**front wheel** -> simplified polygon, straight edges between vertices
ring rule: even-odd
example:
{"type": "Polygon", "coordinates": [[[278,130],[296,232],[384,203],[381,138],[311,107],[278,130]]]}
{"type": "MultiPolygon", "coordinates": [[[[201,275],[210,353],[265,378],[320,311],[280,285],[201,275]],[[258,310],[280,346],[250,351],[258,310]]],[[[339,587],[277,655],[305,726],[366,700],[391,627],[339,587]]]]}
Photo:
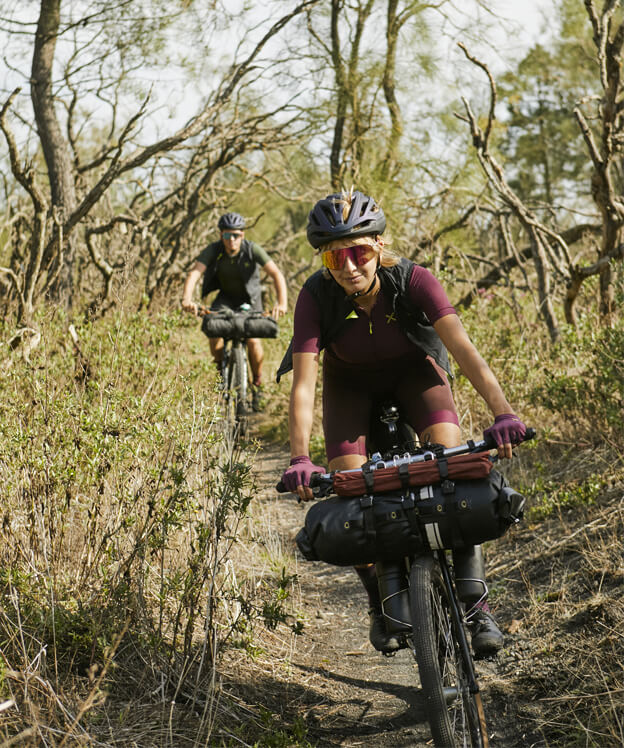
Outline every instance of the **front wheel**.
{"type": "Polygon", "coordinates": [[[231,367],[230,380],[231,396],[233,400],[233,409],[236,426],[236,431],[238,436],[244,436],[247,429],[248,410],[247,397],[247,384],[248,380],[246,351],[243,345],[233,345],[231,353],[231,367]]]}
{"type": "Polygon", "coordinates": [[[418,665],[422,688],[426,701],[427,714],[435,746],[442,748],[466,747],[487,748],[488,742],[480,695],[473,678],[471,691],[469,673],[472,669],[471,664],[466,662],[462,653],[452,616],[451,602],[438,565],[434,557],[430,555],[415,559],[410,569],[410,602],[412,619],[414,652],[418,665]]]}

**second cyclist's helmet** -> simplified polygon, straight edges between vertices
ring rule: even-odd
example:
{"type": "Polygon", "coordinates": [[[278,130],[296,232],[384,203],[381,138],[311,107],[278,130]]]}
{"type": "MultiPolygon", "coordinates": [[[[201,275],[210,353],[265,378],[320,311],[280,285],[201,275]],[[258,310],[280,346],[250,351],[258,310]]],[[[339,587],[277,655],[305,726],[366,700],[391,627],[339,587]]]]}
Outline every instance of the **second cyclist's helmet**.
{"type": "Polygon", "coordinates": [[[218,227],[221,231],[232,230],[245,230],[245,220],[240,214],[233,212],[228,212],[221,216],[218,222],[218,227]]]}
{"type": "Polygon", "coordinates": [[[367,235],[381,235],[386,228],[386,220],[383,211],[377,204],[374,199],[358,191],[354,191],[351,195],[351,205],[345,218],[344,214],[345,200],[346,195],[341,193],[329,195],[325,198],[317,202],[308,217],[307,234],[308,241],[314,248],[318,248],[337,239],[356,237],[367,235]]]}

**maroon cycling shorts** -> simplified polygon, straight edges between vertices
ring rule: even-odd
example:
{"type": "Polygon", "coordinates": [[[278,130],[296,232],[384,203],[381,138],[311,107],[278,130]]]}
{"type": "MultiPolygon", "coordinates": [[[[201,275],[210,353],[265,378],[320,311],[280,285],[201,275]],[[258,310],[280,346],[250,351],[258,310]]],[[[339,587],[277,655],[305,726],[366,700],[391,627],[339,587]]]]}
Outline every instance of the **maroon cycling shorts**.
{"type": "Polygon", "coordinates": [[[355,364],[343,362],[326,350],[323,361],[323,426],[328,460],[350,454],[367,455],[366,441],[370,425],[372,405],[381,399],[393,399],[398,405],[404,418],[417,434],[421,434],[428,426],[439,423],[450,423],[459,424],[453,397],[446,373],[432,358],[418,351],[393,359],[371,364],[355,364]]]}

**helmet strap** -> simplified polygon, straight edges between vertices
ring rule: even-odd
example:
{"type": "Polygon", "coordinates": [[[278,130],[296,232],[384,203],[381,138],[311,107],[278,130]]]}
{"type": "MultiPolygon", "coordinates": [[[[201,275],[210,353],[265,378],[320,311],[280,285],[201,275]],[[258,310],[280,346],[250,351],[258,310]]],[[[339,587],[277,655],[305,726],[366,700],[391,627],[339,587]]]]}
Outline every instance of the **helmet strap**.
{"type": "MultiPolygon", "coordinates": [[[[372,281],[368,288],[364,291],[357,291],[352,294],[345,294],[348,300],[352,301],[362,296],[368,295],[373,289],[375,285],[378,276],[378,272],[381,265],[381,261],[378,257],[377,267],[376,267],[374,276],[372,281]]],[[[331,272],[331,269],[326,272],[328,272],[335,284],[342,288],[331,272]]]]}
{"type": "Polygon", "coordinates": [[[376,271],[372,281],[368,288],[364,291],[357,291],[352,294],[346,296],[351,301],[352,301],[362,296],[368,295],[373,289],[377,280],[377,271],[376,271]]]}

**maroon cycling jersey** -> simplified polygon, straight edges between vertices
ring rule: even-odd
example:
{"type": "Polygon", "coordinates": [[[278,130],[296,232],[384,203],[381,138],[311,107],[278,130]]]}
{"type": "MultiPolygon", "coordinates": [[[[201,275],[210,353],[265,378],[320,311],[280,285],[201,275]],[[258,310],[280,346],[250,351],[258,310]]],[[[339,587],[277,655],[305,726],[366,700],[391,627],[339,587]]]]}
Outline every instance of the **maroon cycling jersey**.
{"type": "MultiPolygon", "coordinates": [[[[327,347],[336,358],[349,363],[366,363],[395,358],[414,352],[418,347],[410,341],[401,328],[392,309],[392,302],[381,289],[369,316],[364,311],[356,307],[342,333],[327,347]]],[[[442,317],[456,313],[439,281],[425,267],[414,265],[409,285],[409,293],[413,305],[423,310],[432,324],[442,317]]],[[[304,287],[300,293],[295,307],[293,353],[320,353],[320,310],[314,298],[304,287]]]]}

